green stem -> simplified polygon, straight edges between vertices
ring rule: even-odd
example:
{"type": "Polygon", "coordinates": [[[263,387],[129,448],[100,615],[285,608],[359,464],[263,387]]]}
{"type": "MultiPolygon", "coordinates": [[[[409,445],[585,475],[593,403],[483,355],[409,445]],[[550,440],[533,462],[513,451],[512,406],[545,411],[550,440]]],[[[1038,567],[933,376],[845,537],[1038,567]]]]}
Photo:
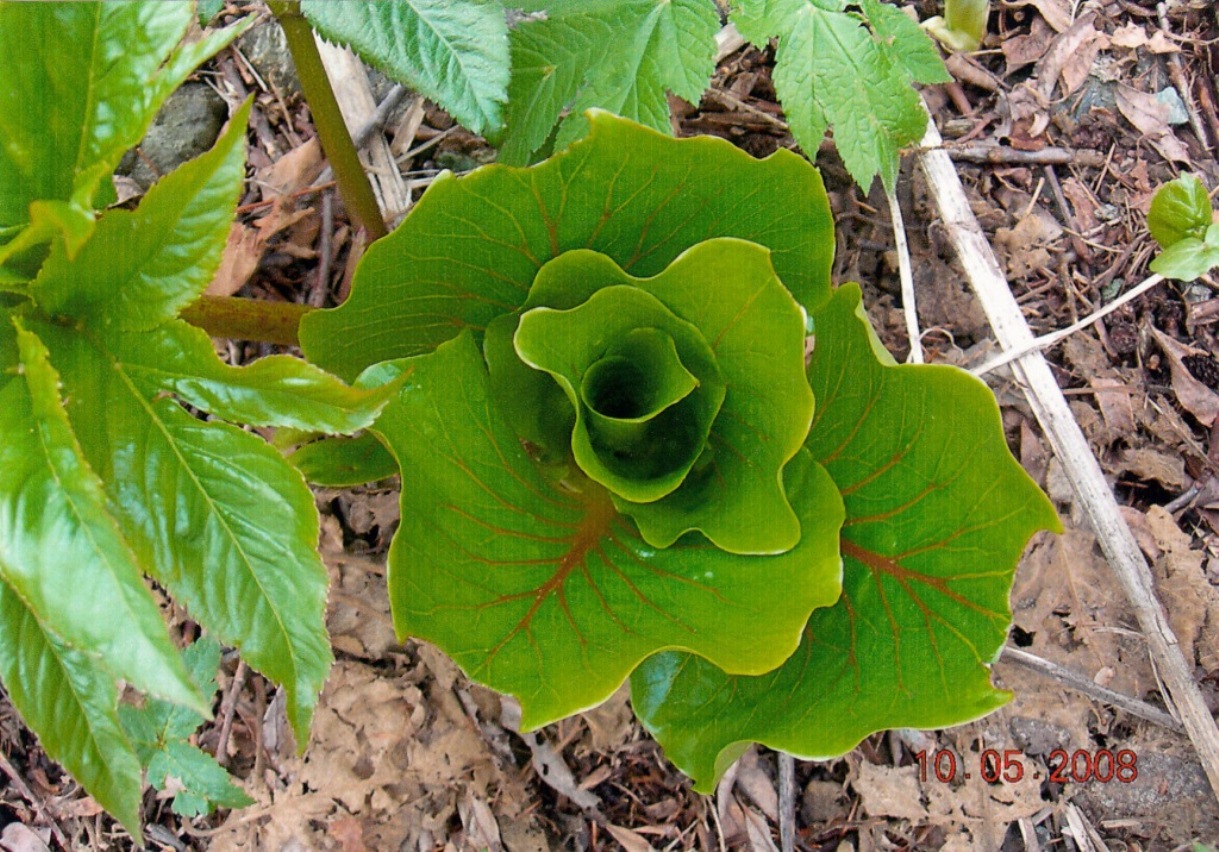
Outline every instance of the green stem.
{"type": "Polygon", "coordinates": [[[316,308],[287,302],[272,302],[243,298],[204,296],[181,312],[182,319],[202,329],[213,337],[288,345],[298,345],[299,324],[302,317],[316,308]]]}
{"type": "Polygon", "coordinates": [[[282,28],[323,149],[330,163],[345,204],[374,241],[386,235],[387,230],[374,194],[340,110],[308,22],[301,12],[299,0],[268,0],[268,5],[282,28]]]}

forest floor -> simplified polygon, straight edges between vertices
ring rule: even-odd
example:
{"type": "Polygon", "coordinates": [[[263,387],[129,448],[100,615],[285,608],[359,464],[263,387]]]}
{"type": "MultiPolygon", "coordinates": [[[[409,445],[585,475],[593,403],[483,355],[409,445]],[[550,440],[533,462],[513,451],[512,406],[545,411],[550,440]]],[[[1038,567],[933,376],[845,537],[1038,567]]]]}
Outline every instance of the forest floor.
{"type": "MultiPolygon", "coordinates": [[[[220,676],[222,711],[198,736],[201,747],[216,751],[257,803],[244,810],[186,821],[150,792],[144,813],[151,848],[328,850],[777,849],[781,819],[778,756],[763,748],[750,749],[710,796],[697,795],[633,718],[625,690],[595,710],[522,738],[498,696],[470,682],[435,648],[393,636],[385,587],[384,555],[397,521],[397,482],[318,493],[323,551],[333,579],[329,625],[338,660],[321,700],[308,750],[297,757],[274,687],[227,655],[220,676]]],[[[1035,334],[1066,327],[1144,279],[1156,248],[1144,224],[1154,189],[1185,171],[1219,187],[1219,14],[1212,0],[1175,3],[1161,18],[1153,0],[1013,0],[997,4],[983,50],[951,61],[956,82],[924,92],[971,202],[1035,334]]],[[[838,761],[796,761],[795,848],[809,850],[1192,849],[1219,840],[1219,807],[1189,739],[1171,726],[1144,720],[1004,659],[995,666],[995,681],[1016,694],[1010,705],[977,722],[944,731],[877,733],[838,761]],[[987,751],[1010,755],[1008,777],[988,783],[987,751]],[[1136,780],[1108,776],[1105,761],[1138,766],[1136,780]]],[[[1219,280],[1205,278],[1189,286],[1168,282],[1048,351],[1055,374],[1156,574],[1158,591],[1213,712],[1219,703],[1219,280]]],[[[225,104],[254,93],[248,190],[214,291],[326,305],[344,297],[359,246],[331,184],[311,190],[323,167],[300,96],[274,58],[272,24],[265,24],[210,64],[190,96],[218,130],[225,104]]],[[[1010,645],[1076,673],[1088,681],[1166,709],[1136,621],[1075,504],[1071,488],[1009,370],[986,374],[1000,402],[1012,450],[1060,508],[1067,532],[1034,539],[1016,575],[1010,645]]],[[[132,841],[44,755],[0,693],[0,747],[8,761],[0,781],[0,849],[13,852],[52,848],[124,849],[132,841]]],[[[976,367],[998,351],[985,318],[965,283],[918,175],[907,167],[899,182],[927,361],[976,367]]],[[[894,236],[884,193],[855,187],[827,142],[818,155],[839,224],[835,281],[863,281],[873,322],[899,361],[908,353],[894,236]]],[[[757,156],[794,146],[770,81],[773,54],[746,47],[727,55],[700,105],[674,104],[680,135],[717,134],[757,156]]],[[[493,151],[434,107],[407,99],[386,129],[402,189],[415,198],[442,167],[463,172],[494,157],[493,151]]],[[[167,168],[151,140],[132,159],[128,191],[167,168]]],[[[178,125],[161,122],[172,154],[187,150],[178,125]]],[[[265,348],[233,344],[228,353],[237,363],[265,353],[265,348]]]]}

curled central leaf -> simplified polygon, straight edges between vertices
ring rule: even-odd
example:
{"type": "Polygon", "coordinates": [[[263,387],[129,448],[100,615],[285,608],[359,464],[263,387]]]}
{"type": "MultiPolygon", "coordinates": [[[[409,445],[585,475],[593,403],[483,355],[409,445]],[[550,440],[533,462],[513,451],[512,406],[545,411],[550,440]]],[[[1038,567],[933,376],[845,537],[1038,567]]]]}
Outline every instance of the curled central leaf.
{"type": "MultiPolygon", "coordinates": [[[[581,305],[568,311],[541,307],[524,313],[515,336],[516,349],[527,364],[550,374],[564,390],[577,413],[570,443],[574,460],[587,475],[622,498],[639,503],[653,502],[677,490],[702,454],[726,391],[712,350],[696,327],[678,317],[654,296],[634,286],[616,285],[599,290],[581,305]]],[[[583,260],[554,260],[546,269],[552,275],[562,276],[583,260]]]]}
{"type": "Polygon", "coordinates": [[[521,434],[552,458],[569,454],[585,475],[609,490],[618,511],[631,516],[644,540],[654,547],[668,547],[689,531],[699,531],[719,548],[739,554],[773,554],[788,551],[800,540],[800,524],[781,486],[782,469],[804,442],[814,403],[803,370],[804,319],[801,310],[776,276],[765,248],[736,239],[717,238],[692,246],[658,275],[634,278],[608,256],[588,250],[569,251],[541,266],[519,315],[500,319],[488,327],[486,353],[493,380],[499,377],[498,400],[521,434]],[[574,417],[562,415],[563,398],[574,417]]]}

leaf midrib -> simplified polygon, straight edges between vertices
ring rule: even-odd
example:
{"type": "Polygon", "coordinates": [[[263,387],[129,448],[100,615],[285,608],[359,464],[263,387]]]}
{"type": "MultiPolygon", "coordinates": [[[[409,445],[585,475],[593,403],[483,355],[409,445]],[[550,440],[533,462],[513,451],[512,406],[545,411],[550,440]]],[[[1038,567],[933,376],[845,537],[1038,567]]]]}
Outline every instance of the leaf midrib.
{"type": "Polygon", "coordinates": [[[272,613],[282,639],[287,649],[294,680],[293,691],[301,677],[294,646],[279,608],[275,604],[274,596],[269,594],[239,538],[233,531],[230,524],[179,449],[177,444],[161,419],[149,403],[139,392],[121,364],[105,350],[94,344],[120,377],[125,388],[161,434],[179,464],[204,500],[241,559],[241,563],[258,588],[272,613]]]}

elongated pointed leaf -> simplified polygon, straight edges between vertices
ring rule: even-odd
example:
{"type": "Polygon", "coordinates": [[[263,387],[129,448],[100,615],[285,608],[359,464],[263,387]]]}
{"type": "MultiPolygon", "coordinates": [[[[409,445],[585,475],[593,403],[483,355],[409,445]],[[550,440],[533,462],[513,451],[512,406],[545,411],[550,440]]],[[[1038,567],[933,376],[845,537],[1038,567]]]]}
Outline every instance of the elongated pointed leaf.
{"type": "Polygon", "coordinates": [[[373,245],[360,264],[350,298],[340,308],[306,315],[301,326],[302,347],[312,361],[349,380],[372,363],[428,352],[466,327],[481,334],[492,319],[520,308],[541,265],[564,251],[585,247],[607,255],[632,276],[645,277],[659,273],[689,246],[717,236],[735,236],[770,248],[774,269],[799,303],[812,308],[828,298],[833,239],[828,201],[818,174],[805,161],[783,150],[760,162],[716,138],[674,140],[605,113],[592,113],[590,136],[548,161],[526,170],[494,165],[463,178],[438,179],[396,232],[373,245]],[[773,216],[775,199],[783,198],[782,216],[773,216]]]}
{"type": "Polygon", "coordinates": [[[714,71],[715,37],[720,21],[713,0],[673,0],[661,4],[652,0],[564,0],[521,5],[545,8],[544,16],[523,20],[512,30],[512,79],[509,89],[508,126],[501,151],[502,162],[523,166],[542,147],[558,123],[557,148],[564,148],[589,130],[585,110],[601,108],[665,133],[671,132],[668,92],[697,104],[714,71]]]}
{"type": "Polygon", "coordinates": [[[202,294],[220,262],[244,177],[244,136],[251,102],[247,100],[211,150],[174,171],[151,188],[135,211],[113,210],[102,216],[94,234],[71,259],[63,241],[58,241],[35,281],[33,293],[41,308],[53,316],[65,316],[90,327],[146,330],[175,317],[180,310],[202,294]]]}
{"type": "Polygon", "coordinates": [[[225,424],[196,420],[170,399],[144,393],[120,360],[97,339],[80,331],[44,323],[37,327],[59,365],[69,400],[68,411],[91,465],[103,478],[125,534],[148,569],[215,637],[238,648],[248,663],[286,688],[288,717],[302,749],[307,740],[309,721],[331,660],[323,616],[328,577],[315,550],[319,527],[312,497],[299,473],[258,437],[225,424]]]}
{"type": "MultiPolygon", "coordinates": [[[[191,20],[191,5],[184,3],[86,2],[78,3],[5,3],[0,6],[0,78],[8,82],[0,91],[0,181],[0,228],[30,223],[32,202],[57,202],[64,206],[54,216],[47,207],[32,227],[39,233],[13,241],[20,246],[47,240],[57,232],[64,235],[72,253],[89,235],[95,197],[125,151],[139,142],[164,99],[199,64],[238,35],[251,21],[211,34],[186,48],[177,45],[191,20]]],[[[9,253],[0,246],[0,259],[9,253]]]]}
{"type": "Polygon", "coordinates": [[[135,556],[108,510],[102,485],[84,459],[59,397],[59,377],[47,360],[46,350],[35,335],[18,328],[19,378],[9,380],[0,391],[0,576],[61,642],[96,656],[105,668],[139,688],[207,712],[201,698],[182,665],[156,605],[145,586],[135,556]]]}
{"type": "Polygon", "coordinates": [[[775,557],[743,557],[721,551],[693,534],[664,550],[648,546],[601,488],[577,475],[554,482],[528,457],[489,398],[486,368],[468,332],[431,354],[399,363],[409,377],[400,398],[388,407],[375,426],[411,479],[402,492],[402,522],[389,554],[389,588],[397,631],[437,642],[472,678],[521,699],[524,728],[534,728],[605,700],[643,658],[662,648],[685,648],[741,673],[773,669],[792,651],[808,611],[837,599],[840,565],[834,533],[841,519],[839,498],[824,471],[802,453],[787,466],[784,482],[805,534],[795,549],[775,557]]]}
{"type": "Polygon", "coordinates": [[[0,678],[14,707],[39,737],[45,752],[64,766],[100,805],[117,818],[139,843],[140,839],[139,805],[142,789],[140,765],[122,730],[116,714],[117,689],[112,678],[83,653],[68,648],[45,627],[11,587],[0,578],[0,678]]]}
{"type": "Polygon", "coordinates": [[[149,398],[159,392],[170,392],[194,406],[225,419],[256,426],[276,426],[331,433],[350,434],[371,424],[386,402],[397,392],[394,385],[368,389],[355,389],[301,359],[289,356],[267,356],[240,368],[222,363],[206,333],[182,321],[173,321],[147,334],[114,334],[106,336],[106,344],[138,390],[149,398]]]}
{"type": "Polygon", "coordinates": [[[841,544],[845,562],[842,597],[836,605],[813,612],[798,650],[779,670],[761,677],[734,677],[691,655],[665,653],[646,661],[632,677],[632,706],[672,760],[696,779],[698,789],[708,791],[747,742],[756,741],[809,758],[837,757],[874,731],[892,727],[934,728],[971,720],[1003,704],[1009,695],[991,686],[988,666],[1002,645],[1010,619],[1007,598],[1016,561],[1033,531],[1060,527],[1050,504],[1006,450],[995,398],[983,384],[956,369],[933,366],[882,366],[874,356],[857,286],[843,288],[815,317],[816,345],[808,375],[819,404],[807,445],[841,490],[847,510],[841,544]]]}
{"type": "Polygon", "coordinates": [[[462,124],[479,134],[499,129],[509,76],[508,32],[504,10],[499,3],[485,0],[380,0],[374,3],[335,3],[330,0],[304,0],[300,7],[313,26],[328,40],[348,45],[367,62],[440,104],[462,124]]]}

